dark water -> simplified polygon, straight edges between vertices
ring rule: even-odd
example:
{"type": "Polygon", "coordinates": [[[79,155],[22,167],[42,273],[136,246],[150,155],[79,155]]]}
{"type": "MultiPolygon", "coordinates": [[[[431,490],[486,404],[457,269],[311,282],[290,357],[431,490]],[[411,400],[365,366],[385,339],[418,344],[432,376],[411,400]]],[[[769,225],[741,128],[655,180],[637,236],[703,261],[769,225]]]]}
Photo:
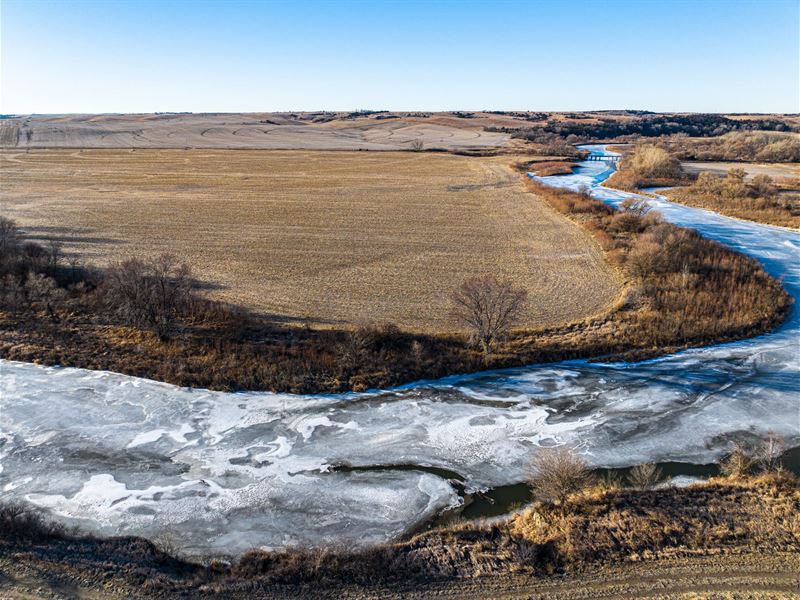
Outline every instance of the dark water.
{"type": "MultiPolygon", "coordinates": [[[[462,508],[451,511],[432,521],[431,527],[453,522],[457,520],[471,520],[498,517],[516,510],[531,502],[533,498],[529,485],[524,483],[496,487],[479,494],[463,494],[465,503],[462,508]]],[[[704,464],[697,464],[677,462],[656,463],[664,482],[677,477],[687,477],[705,479],[719,475],[720,469],[716,463],[704,464]]],[[[603,480],[610,479],[625,483],[633,467],[617,468],[596,469],[592,471],[596,477],[603,480]]],[[[781,463],[784,468],[800,476],[800,447],[788,451],[782,456],[781,463]]]]}

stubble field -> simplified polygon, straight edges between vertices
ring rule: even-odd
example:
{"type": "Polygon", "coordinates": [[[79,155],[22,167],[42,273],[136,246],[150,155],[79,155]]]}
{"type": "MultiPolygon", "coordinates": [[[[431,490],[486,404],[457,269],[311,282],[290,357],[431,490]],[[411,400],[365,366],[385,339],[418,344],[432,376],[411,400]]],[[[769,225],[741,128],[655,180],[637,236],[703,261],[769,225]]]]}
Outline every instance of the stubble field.
{"type": "Polygon", "coordinates": [[[467,277],[487,273],[510,277],[530,291],[530,307],[524,326],[543,326],[574,320],[600,312],[617,298],[622,284],[595,243],[582,229],[527,192],[518,174],[508,166],[512,157],[475,158],[436,153],[225,150],[77,150],[7,150],[0,153],[2,214],[15,219],[33,238],[63,242],[65,252],[99,265],[130,256],[151,256],[170,251],[189,263],[212,297],[238,303],[290,321],[306,320],[314,325],[339,326],[370,322],[392,322],[411,330],[448,331],[455,328],[448,317],[450,292],[467,277]]]}

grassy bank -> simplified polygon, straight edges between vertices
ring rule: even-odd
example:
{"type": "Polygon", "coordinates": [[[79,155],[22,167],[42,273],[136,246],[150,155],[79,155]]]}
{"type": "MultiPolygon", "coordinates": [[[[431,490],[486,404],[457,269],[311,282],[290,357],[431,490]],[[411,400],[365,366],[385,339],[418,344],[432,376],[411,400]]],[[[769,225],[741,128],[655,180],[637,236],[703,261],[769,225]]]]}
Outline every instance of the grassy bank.
{"type": "Polygon", "coordinates": [[[0,512],[0,547],[3,555],[19,565],[46,572],[51,579],[78,577],[83,584],[113,592],[133,588],[152,597],[174,595],[235,597],[267,592],[320,593],[324,590],[373,589],[401,584],[411,586],[438,582],[473,581],[491,582],[493,577],[530,576],[546,582],[552,575],[575,575],[653,560],[664,561],[701,556],[800,553],[800,490],[796,478],[783,472],[733,478],[721,478],[688,487],[640,491],[598,485],[570,496],[563,505],[536,503],[507,521],[491,524],[464,524],[419,535],[407,541],[359,550],[337,549],[247,553],[233,563],[193,564],[165,553],[147,541],[135,538],[96,539],[84,537],[48,523],[29,511],[6,505],[0,512]]]}
{"type": "Polygon", "coordinates": [[[516,167],[520,170],[530,172],[537,176],[541,177],[567,174],[571,174],[577,163],[570,160],[554,160],[552,161],[536,161],[521,163],[516,167]]]}
{"type": "Polygon", "coordinates": [[[755,261],[685,229],[665,223],[640,205],[631,205],[619,212],[585,195],[543,187],[525,178],[531,192],[586,228],[627,283],[626,294],[607,314],[557,327],[517,330],[487,357],[460,335],[427,335],[404,332],[392,324],[362,326],[348,331],[282,325],[232,305],[206,300],[190,290],[175,311],[169,331],[130,318],[115,301],[109,290],[108,272],[69,266],[38,244],[19,240],[14,251],[4,249],[0,321],[0,358],[114,371],[183,385],[225,390],[240,389],[300,392],[335,392],[393,386],[411,381],[464,372],[578,358],[605,357],[641,359],[685,348],[754,336],[777,326],[788,314],[792,299],[755,261]]]}
{"type": "MultiPolygon", "coordinates": [[[[671,200],[686,205],[715,211],[727,216],[767,224],[800,229],[800,180],[793,177],[783,177],[775,179],[765,174],[757,174],[749,178],[746,169],[737,167],[729,169],[724,177],[709,171],[702,171],[698,174],[689,173],[683,170],[675,155],[681,153],[670,146],[669,142],[661,142],[669,151],[660,146],[638,144],[621,162],[619,169],[603,185],[625,191],[635,192],[648,187],[663,187],[672,188],[661,193],[671,200]]],[[[767,141],[774,136],[754,136],[757,140],[765,137],[767,141]]],[[[722,137],[738,140],[740,135],[722,137]]],[[[747,156],[756,155],[756,147],[747,156]]],[[[748,134],[743,136],[746,140],[752,135],[748,134]]],[[[740,147],[737,152],[745,152],[740,147]]]]}
{"type": "Polygon", "coordinates": [[[672,201],[690,206],[711,210],[727,216],[777,226],[800,229],[800,180],[790,179],[774,181],[764,176],[757,176],[750,182],[740,181],[737,170],[733,170],[724,178],[703,174],[692,185],[673,188],[662,193],[672,201]],[[737,183],[729,185],[731,179],[737,183]]]}

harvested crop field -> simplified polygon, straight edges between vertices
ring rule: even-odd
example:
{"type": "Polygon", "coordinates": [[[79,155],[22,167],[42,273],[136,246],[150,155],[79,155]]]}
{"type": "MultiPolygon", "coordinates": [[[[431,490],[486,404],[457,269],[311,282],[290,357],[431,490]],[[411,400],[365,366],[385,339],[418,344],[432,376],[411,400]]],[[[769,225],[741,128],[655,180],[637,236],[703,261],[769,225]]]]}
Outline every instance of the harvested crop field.
{"type": "Polygon", "coordinates": [[[475,158],[435,153],[195,150],[58,150],[7,151],[0,153],[2,214],[15,219],[33,238],[63,242],[65,253],[77,253],[86,261],[101,265],[115,259],[171,252],[190,263],[212,297],[239,303],[288,320],[306,319],[313,324],[334,326],[368,322],[393,322],[408,329],[445,331],[454,329],[448,317],[450,292],[467,277],[488,272],[510,277],[530,291],[530,308],[524,325],[539,326],[574,320],[602,311],[620,292],[620,281],[593,240],[583,230],[528,192],[519,175],[508,166],[513,157],[475,158]]]}
{"type": "Polygon", "coordinates": [[[461,119],[446,115],[417,117],[397,114],[325,113],[218,113],[212,114],[74,115],[41,115],[0,119],[0,146],[27,148],[178,148],[358,150],[408,150],[417,139],[428,148],[469,150],[502,147],[509,144],[509,134],[485,131],[485,125],[508,124],[509,120],[488,115],[480,119],[461,119]]]}
{"type": "Polygon", "coordinates": [[[723,176],[731,169],[743,169],[746,173],[748,179],[758,175],[766,175],[774,179],[791,178],[800,177],[800,165],[789,163],[762,163],[728,162],[721,161],[715,162],[689,161],[684,161],[680,164],[687,172],[695,174],[708,171],[723,176]]]}

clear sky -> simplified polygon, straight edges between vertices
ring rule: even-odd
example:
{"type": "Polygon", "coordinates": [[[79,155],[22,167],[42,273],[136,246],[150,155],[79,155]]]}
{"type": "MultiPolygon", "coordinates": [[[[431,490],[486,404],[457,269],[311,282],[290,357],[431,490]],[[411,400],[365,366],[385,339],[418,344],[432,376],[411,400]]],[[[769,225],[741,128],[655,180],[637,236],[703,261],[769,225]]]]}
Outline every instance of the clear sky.
{"type": "Polygon", "coordinates": [[[755,112],[800,112],[800,4],[799,0],[573,1],[306,2],[272,1],[76,1],[0,0],[0,113],[334,110],[375,109],[403,110],[492,109],[568,110],[630,108],[664,111],[755,112]]]}

